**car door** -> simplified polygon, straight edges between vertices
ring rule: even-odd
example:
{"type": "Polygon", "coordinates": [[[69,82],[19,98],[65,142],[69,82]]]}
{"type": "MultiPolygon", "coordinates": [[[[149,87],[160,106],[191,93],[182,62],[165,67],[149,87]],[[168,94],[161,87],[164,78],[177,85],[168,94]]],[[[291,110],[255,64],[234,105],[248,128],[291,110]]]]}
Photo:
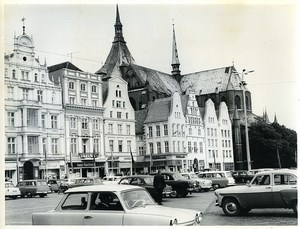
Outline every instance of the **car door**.
{"type": "Polygon", "coordinates": [[[290,174],[286,174],[278,172],[273,174],[273,182],[274,180],[273,190],[272,195],[273,193],[273,207],[285,207],[287,203],[292,196],[293,195],[297,195],[297,179],[294,175],[290,174]],[[282,195],[282,191],[286,191],[290,189],[289,196],[284,196],[282,195]]]}
{"type": "Polygon", "coordinates": [[[115,193],[111,192],[95,192],[91,194],[89,209],[84,215],[83,218],[83,224],[86,225],[107,225],[111,226],[118,225],[123,225],[124,211],[123,207],[119,199],[115,193]],[[105,203],[105,208],[101,205],[104,201],[105,203]]]}
{"type": "Polygon", "coordinates": [[[261,175],[257,176],[250,186],[248,186],[246,196],[247,206],[250,208],[267,208],[272,206],[272,192],[271,177],[268,173],[268,175],[261,175]]]}

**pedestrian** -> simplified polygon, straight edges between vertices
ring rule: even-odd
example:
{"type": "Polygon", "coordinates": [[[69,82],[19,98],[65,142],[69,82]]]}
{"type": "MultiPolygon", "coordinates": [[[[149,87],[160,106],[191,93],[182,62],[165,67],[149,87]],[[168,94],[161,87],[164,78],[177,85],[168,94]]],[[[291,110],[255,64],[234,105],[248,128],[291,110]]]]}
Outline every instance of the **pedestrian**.
{"type": "Polygon", "coordinates": [[[157,194],[157,198],[156,202],[160,205],[162,205],[162,196],[163,190],[166,186],[166,184],[164,178],[161,174],[161,172],[159,169],[158,172],[154,177],[154,182],[153,184],[156,190],[158,195],[157,194]]]}

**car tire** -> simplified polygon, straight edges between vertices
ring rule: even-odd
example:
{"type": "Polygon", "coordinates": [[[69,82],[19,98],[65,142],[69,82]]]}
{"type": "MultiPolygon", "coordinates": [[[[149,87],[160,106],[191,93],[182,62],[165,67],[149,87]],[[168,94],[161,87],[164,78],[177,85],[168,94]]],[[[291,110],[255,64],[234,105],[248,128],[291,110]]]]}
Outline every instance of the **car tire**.
{"type": "Polygon", "coordinates": [[[293,205],[293,210],[296,215],[297,213],[297,201],[295,201],[293,205]]]}
{"type": "Polygon", "coordinates": [[[17,196],[13,196],[10,198],[14,199],[17,199],[17,196]]]}
{"type": "Polygon", "coordinates": [[[31,192],[27,192],[26,194],[27,198],[32,198],[32,193],[31,192]]]}
{"type": "Polygon", "coordinates": [[[177,195],[178,192],[175,190],[173,191],[168,195],[173,198],[177,197],[178,193],[177,195]]]}
{"type": "Polygon", "coordinates": [[[236,199],[231,198],[227,198],[229,199],[225,199],[222,204],[222,208],[224,213],[226,214],[224,215],[231,216],[237,216],[241,214],[241,208],[239,204],[236,199]]]}
{"type": "Polygon", "coordinates": [[[47,195],[43,194],[39,194],[40,199],[41,198],[43,198],[47,195]]]}
{"type": "Polygon", "coordinates": [[[179,197],[186,197],[188,195],[188,191],[186,190],[181,190],[179,194],[179,197]]]}
{"type": "Polygon", "coordinates": [[[212,186],[214,190],[221,188],[220,187],[220,185],[218,184],[213,184],[212,186]]]}

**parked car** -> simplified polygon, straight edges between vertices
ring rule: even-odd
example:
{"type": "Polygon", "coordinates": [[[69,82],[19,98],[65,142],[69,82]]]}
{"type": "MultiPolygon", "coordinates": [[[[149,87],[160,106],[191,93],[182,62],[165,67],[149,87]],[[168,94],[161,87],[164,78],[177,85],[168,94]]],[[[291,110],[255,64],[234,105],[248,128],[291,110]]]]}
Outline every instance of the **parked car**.
{"type": "Polygon", "coordinates": [[[200,178],[194,173],[181,173],[181,175],[187,179],[193,180],[197,182],[199,186],[198,191],[204,190],[203,191],[207,192],[208,191],[212,188],[212,181],[205,179],[200,178]]]}
{"type": "Polygon", "coordinates": [[[199,225],[202,219],[202,213],[199,211],[161,206],[156,204],[148,192],[144,188],[130,185],[96,185],[92,186],[86,186],[69,189],[64,195],[58,206],[53,210],[48,212],[32,213],[32,221],[33,225],[108,225],[122,225],[126,226],[135,225],[147,225],[152,226],[156,225],[165,226],[176,225],[180,226],[189,225],[199,225]]]}
{"type": "Polygon", "coordinates": [[[250,172],[251,171],[244,170],[236,170],[238,171],[233,171],[231,172],[232,176],[235,180],[236,183],[246,183],[247,181],[251,181],[254,176],[255,175],[250,172]]]}
{"type": "Polygon", "coordinates": [[[21,193],[19,188],[14,186],[12,182],[5,182],[5,199],[6,197],[15,199],[19,196],[21,196],[21,193]]]}
{"type": "MultiPolygon", "coordinates": [[[[135,185],[137,186],[144,187],[150,194],[154,200],[157,200],[158,196],[158,194],[154,186],[153,185],[154,180],[154,176],[148,175],[135,175],[131,176],[127,176],[122,178],[119,182],[119,184],[135,185]]],[[[167,184],[163,191],[163,196],[172,195],[172,187],[168,185],[167,184]]]]}
{"type": "Polygon", "coordinates": [[[50,191],[52,192],[56,192],[56,194],[59,190],[59,185],[57,180],[48,180],[48,183],[47,181],[49,188],[50,186],[50,191]]]}
{"type": "Polygon", "coordinates": [[[77,179],[81,179],[79,178],[69,178],[67,179],[62,179],[58,180],[59,186],[59,193],[63,192],[61,193],[63,193],[67,190],[68,190],[70,185],[74,184],[77,179]]]}
{"type": "Polygon", "coordinates": [[[102,185],[103,183],[100,178],[77,178],[74,183],[69,184],[69,188],[71,188],[81,186],[97,185],[101,184],[102,185]]]}
{"type": "Polygon", "coordinates": [[[102,178],[103,185],[104,184],[118,184],[121,179],[123,176],[119,176],[109,175],[110,176],[106,176],[102,178]]]}
{"type": "MultiPolygon", "coordinates": [[[[174,191],[169,195],[172,197],[186,197],[188,193],[192,193],[194,191],[198,188],[198,186],[197,182],[189,180],[183,177],[180,173],[172,172],[161,172],[161,175],[164,177],[166,184],[172,187],[172,191],[174,191]]],[[[150,175],[154,175],[156,174],[152,174],[150,175]]]]}
{"type": "Polygon", "coordinates": [[[248,213],[251,209],[260,208],[292,208],[296,214],[297,212],[297,170],[291,170],[281,169],[279,170],[266,171],[257,173],[249,184],[241,186],[230,187],[220,190],[216,190],[215,194],[217,198],[216,205],[222,208],[225,214],[229,216],[234,216],[248,213]]]}
{"type": "Polygon", "coordinates": [[[235,185],[235,181],[232,176],[230,171],[209,171],[205,172],[200,172],[198,175],[199,178],[207,179],[212,181],[212,186],[214,190],[218,189],[219,188],[223,188],[228,186],[235,185]]]}
{"type": "Polygon", "coordinates": [[[248,171],[254,175],[259,172],[268,171],[275,170],[272,168],[261,168],[257,169],[253,169],[248,171]]]}
{"type": "Polygon", "coordinates": [[[41,197],[42,198],[46,196],[47,196],[48,192],[50,192],[50,189],[46,181],[44,180],[24,180],[18,182],[17,186],[20,190],[21,194],[21,197],[26,197],[24,196],[31,198],[29,197],[37,196],[37,195],[41,197]]]}

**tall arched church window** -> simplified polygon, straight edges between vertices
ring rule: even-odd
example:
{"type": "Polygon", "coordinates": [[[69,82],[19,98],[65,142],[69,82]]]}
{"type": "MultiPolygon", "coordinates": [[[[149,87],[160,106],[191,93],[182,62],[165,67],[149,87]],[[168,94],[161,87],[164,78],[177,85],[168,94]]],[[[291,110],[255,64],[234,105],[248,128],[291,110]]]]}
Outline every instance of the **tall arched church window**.
{"type": "Polygon", "coordinates": [[[235,106],[238,108],[236,109],[241,109],[241,100],[240,96],[236,95],[235,98],[235,106]]]}

